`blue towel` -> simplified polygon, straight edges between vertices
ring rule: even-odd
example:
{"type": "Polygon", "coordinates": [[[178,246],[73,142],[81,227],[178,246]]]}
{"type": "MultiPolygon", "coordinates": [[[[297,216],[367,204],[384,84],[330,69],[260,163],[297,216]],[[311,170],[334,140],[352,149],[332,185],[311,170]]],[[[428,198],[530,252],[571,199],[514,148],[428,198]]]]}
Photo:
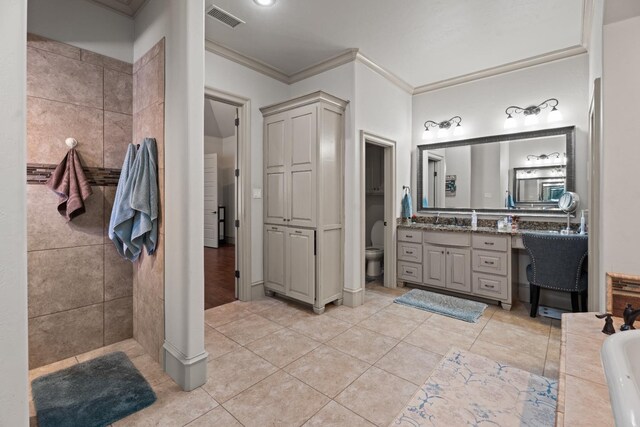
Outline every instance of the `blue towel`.
{"type": "Polygon", "coordinates": [[[428,208],[429,206],[428,200],[426,196],[423,197],[423,202],[422,207],[424,208],[428,208]]]}
{"type": "Polygon", "coordinates": [[[109,237],[113,242],[119,254],[125,258],[134,261],[138,256],[141,248],[134,246],[131,240],[131,233],[135,211],[130,204],[130,184],[136,156],[136,149],[133,144],[129,144],[121,172],[111,214],[108,233],[109,237]]]}
{"type": "Polygon", "coordinates": [[[510,192],[507,192],[507,194],[505,204],[507,209],[515,209],[515,204],[512,196],[510,192]]]}
{"type": "Polygon", "coordinates": [[[153,255],[156,249],[158,233],[158,187],[157,164],[157,150],[155,138],[145,138],[138,151],[133,169],[130,198],[130,205],[136,212],[133,221],[131,240],[134,246],[140,248],[144,245],[149,255],[153,255]]]}
{"type": "Polygon", "coordinates": [[[404,218],[410,218],[412,215],[412,204],[411,197],[409,192],[405,192],[405,194],[402,199],[401,204],[401,217],[404,218]]]}

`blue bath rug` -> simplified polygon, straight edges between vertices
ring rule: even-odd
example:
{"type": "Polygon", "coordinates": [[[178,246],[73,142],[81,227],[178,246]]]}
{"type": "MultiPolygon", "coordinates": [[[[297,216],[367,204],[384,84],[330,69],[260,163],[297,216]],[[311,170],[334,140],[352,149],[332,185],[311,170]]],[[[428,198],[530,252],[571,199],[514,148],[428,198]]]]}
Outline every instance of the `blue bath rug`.
{"type": "Polygon", "coordinates": [[[419,289],[412,289],[412,290],[395,299],[394,302],[400,304],[439,314],[472,323],[476,323],[486,308],[487,304],[456,297],[440,294],[419,289]]]}
{"type": "Polygon", "coordinates": [[[79,427],[106,426],[114,422],[151,405],[156,400],[156,396],[148,383],[123,352],[115,352],[36,379],[32,383],[32,391],[39,427],[79,427]]]}

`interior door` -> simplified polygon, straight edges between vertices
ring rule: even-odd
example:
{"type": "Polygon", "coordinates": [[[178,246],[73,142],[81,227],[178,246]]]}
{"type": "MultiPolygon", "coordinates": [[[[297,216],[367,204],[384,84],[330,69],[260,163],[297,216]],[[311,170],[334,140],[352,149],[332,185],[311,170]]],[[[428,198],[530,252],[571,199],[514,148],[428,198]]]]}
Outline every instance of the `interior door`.
{"type": "Polygon", "coordinates": [[[204,154],[204,245],[207,247],[218,248],[219,242],[218,215],[218,182],[217,159],[217,154],[204,154]]]}
{"type": "Polygon", "coordinates": [[[287,266],[286,295],[299,300],[312,304],[315,300],[315,235],[314,230],[290,228],[286,227],[287,238],[286,243],[286,261],[287,266]]]}
{"type": "Polygon", "coordinates": [[[454,290],[469,292],[471,291],[470,258],[470,250],[468,249],[447,248],[446,261],[447,268],[446,283],[446,288],[454,290]]]}
{"type": "Polygon", "coordinates": [[[446,287],[446,248],[432,245],[424,244],[423,249],[423,279],[424,283],[431,286],[442,287],[446,287]]]}
{"type": "Polygon", "coordinates": [[[290,123],[290,146],[288,163],[289,167],[288,188],[288,225],[299,227],[314,227],[316,223],[316,171],[317,109],[316,105],[299,108],[291,112],[290,123]]]}

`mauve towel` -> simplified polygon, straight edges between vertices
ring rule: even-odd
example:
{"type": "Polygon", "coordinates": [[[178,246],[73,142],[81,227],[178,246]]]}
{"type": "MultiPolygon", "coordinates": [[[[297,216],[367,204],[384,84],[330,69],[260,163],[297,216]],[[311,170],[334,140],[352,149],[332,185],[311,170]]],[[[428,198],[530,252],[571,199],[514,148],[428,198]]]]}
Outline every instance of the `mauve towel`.
{"type": "Polygon", "coordinates": [[[59,213],[69,221],[85,212],[84,202],[92,193],[92,189],[84,173],[81,161],[78,154],[75,149],[70,149],[62,161],[57,167],[45,185],[59,196],[59,201],[57,209],[59,213]]]}

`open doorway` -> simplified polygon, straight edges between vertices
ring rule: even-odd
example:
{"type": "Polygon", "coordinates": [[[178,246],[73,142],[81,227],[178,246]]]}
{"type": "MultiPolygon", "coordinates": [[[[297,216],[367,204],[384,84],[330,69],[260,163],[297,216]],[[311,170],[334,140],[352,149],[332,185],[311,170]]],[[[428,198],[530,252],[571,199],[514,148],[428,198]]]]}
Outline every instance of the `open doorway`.
{"type": "Polygon", "coordinates": [[[236,172],[238,161],[238,107],[214,99],[204,98],[204,221],[203,227],[204,245],[205,310],[235,301],[238,297],[237,274],[237,252],[235,220],[237,215],[238,189],[236,172]]]}
{"type": "Polygon", "coordinates": [[[361,260],[362,288],[381,286],[392,288],[396,287],[396,249],[395,245],[396,219],[395,202],[396,198],[395,167],[396,145],[394,141],[361,131],[361,207],[361,239],[362,243],[361,260]]]}

